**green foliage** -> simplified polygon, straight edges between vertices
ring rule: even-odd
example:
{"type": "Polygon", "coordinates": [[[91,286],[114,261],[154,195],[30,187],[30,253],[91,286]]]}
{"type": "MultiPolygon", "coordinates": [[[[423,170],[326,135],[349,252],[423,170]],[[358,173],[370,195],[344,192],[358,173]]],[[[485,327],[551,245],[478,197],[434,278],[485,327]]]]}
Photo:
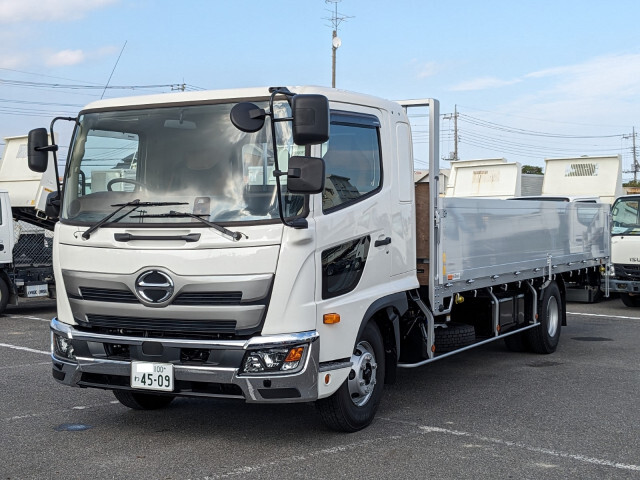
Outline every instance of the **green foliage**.
{"type": "Polygon", "coordinates": [[[543,175],[542,167],[529,165],[523,165],[521,170],[523,174],[530,174],[543,175]]]}
{"type": "Polygon", "coordinates": [[[633,180],[623,184],[623,187],[640,187],[640,181],[638,180],[633,180]]]}

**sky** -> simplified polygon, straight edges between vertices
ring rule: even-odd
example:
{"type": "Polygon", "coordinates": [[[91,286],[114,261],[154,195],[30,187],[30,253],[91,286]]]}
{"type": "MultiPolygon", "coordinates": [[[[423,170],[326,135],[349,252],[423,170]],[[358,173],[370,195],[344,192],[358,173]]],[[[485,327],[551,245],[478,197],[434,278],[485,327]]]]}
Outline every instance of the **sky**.
{"type": "MultiPolygon", "coordinates": [[[[410,1],[344,0],[337,3],[341,44],[337,52],[336,87],[391,99],[438,98],[441,109],[441,156],[450,158],[454,149],[454,108],[457,112],[458,155],[459,159],[500,158],[543,167],[545,158],[622,154],[625,180],[633,178],[633,128],[640,129],[640,3],[636,0],[507,0],[410,1]]],[[[331,85],[332,20],[336,4],[319,0],[155,0],[0,0],[0,138],[26,134],[31,128],[48,127],[54,116],[75,116],[84,104],[102,98],[169,92],[183,85],[186,90],[289,85],[331,85]]],[[[69,144],[70,128],[60,125],[60,146],[69,144]]],[[[425,168],[424,157],[417,153],[416,168],[425,168]]]]}

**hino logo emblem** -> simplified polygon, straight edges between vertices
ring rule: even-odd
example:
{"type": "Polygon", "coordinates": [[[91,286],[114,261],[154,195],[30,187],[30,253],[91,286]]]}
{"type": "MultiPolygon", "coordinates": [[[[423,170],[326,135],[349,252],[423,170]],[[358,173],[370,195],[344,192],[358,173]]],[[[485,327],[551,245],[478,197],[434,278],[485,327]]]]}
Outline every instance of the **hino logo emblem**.
{"type": "Polygon", "coordinates": [[[136,294],[143,300],[149,303],[159,304],[164,302],[170,298],[174,292],[174,284],[171,278],[163,272],[158,270],[150,270],[142,273],[136,280],[135,285],[136,294]]]}

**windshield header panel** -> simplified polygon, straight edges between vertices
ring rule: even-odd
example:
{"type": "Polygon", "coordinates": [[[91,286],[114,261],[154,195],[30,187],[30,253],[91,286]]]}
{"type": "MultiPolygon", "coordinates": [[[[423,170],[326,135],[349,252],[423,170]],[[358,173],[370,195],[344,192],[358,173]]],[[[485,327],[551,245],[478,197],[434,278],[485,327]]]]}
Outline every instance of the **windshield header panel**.
{"type": "MultiPolygon", "coordinates": [[[[65,176],[64,198],[61,219],[65,223],[85,225],[97,222],[114,211],[114,205],[138,200],[149,203],[176,202],[179,206],[152,205],[121,216],[115,215],[112,221],[124,226],[143,226],[176,223],[204,227],[203,223],[184,215],[166,215],[170,212],[196,215],[208,221],[220,223],[279,222],[278,202],[275,184],[273,150],[269,122],[257,133],[244,133],[235,128],[228,119],[233,103],[182,105],[84,112],[79,118],[65,176]]],[[[275,125],[280,169],[286,170],[290,156],[305,154],[305,148],[293,144],[290,122],[280,122],[275,125]]],[[[294,218],[306,215],[305,196],[287,193],[286,178],[282,178],[282,199],[285,218],[294,218]]],[[[290,116],[290,110],[286,101],[274,102],[276,117],[290,116]]],[[[262,102],[259,107],[266,108],[268,103],[262,102]]]]}

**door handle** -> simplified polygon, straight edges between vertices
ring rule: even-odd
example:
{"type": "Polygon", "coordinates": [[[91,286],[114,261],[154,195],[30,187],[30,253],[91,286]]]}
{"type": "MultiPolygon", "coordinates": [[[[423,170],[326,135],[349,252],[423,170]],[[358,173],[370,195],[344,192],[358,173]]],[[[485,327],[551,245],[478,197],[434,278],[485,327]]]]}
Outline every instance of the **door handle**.
{"type": "Polygon", "coordinates": [[[374,243],[374,246],[377,247],[383,246],[387,245],[391,243],[391,239],[390,237],[386,237],[386,238],[380,240],[376,240],[374,243]]]}

